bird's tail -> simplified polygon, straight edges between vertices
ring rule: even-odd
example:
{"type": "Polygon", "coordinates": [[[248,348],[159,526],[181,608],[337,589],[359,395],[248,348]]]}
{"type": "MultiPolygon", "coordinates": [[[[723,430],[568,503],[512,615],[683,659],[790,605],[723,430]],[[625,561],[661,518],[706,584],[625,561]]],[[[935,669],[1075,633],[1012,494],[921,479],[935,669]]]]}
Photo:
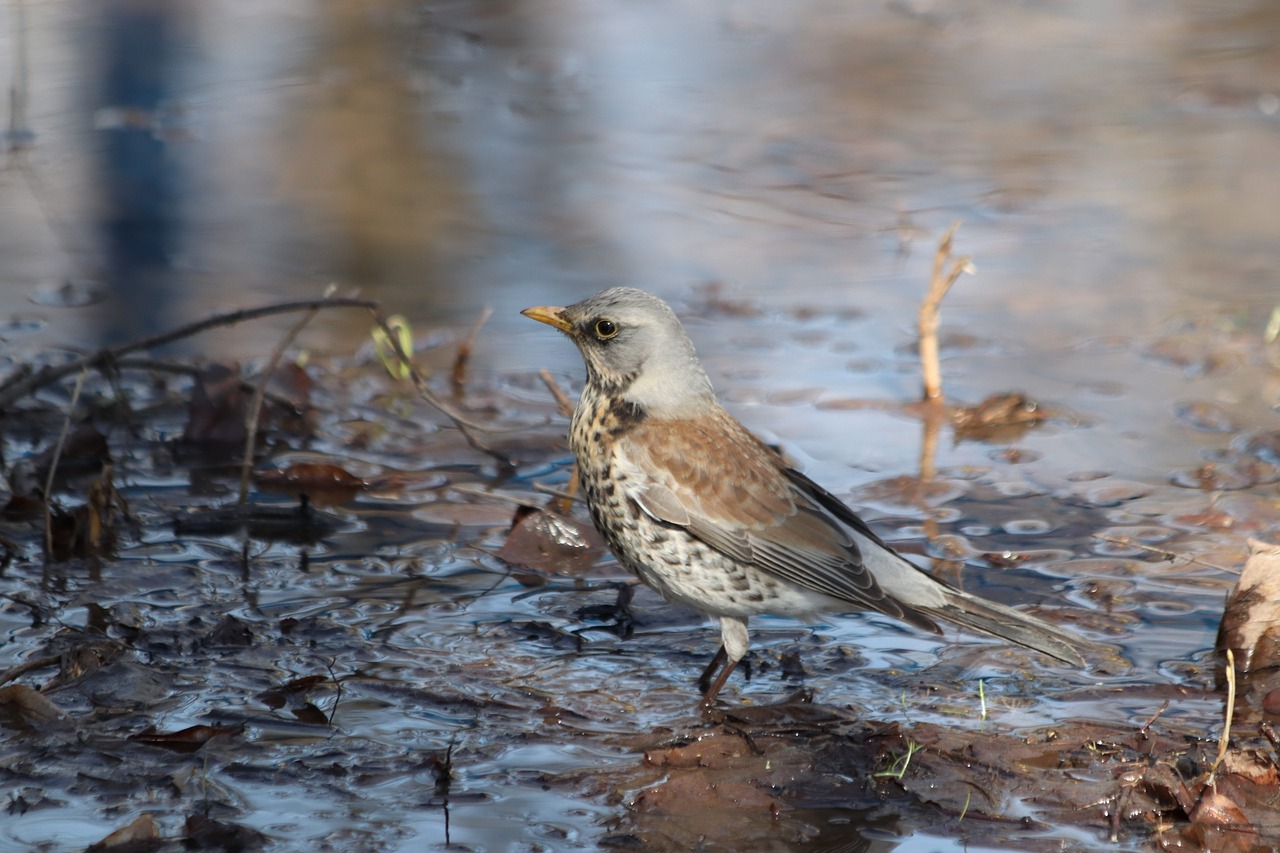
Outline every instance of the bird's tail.
{"type": "Polygon", "coordinates": [[[1036,617],[1018,611],[1012,608],[974,596],[947,586],[944,590],[945,602],[941,608],[920,608],[930,616],[938,617],[969,629],[1004,639],[1047,655],[1065,663],[1084,668],[1086,654],[1101,651],[1097,645],[1036,617]]]}

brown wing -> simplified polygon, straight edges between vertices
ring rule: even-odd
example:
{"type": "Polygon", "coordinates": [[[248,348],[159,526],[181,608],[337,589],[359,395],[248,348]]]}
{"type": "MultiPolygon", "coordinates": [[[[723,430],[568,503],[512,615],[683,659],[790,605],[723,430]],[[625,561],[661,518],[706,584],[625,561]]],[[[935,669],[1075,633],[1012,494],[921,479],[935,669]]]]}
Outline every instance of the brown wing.
{"type": "MultiPolygon", "coordinates": [[[[906,609],[883,591],[865,564],[856,542],[836,518],[815,499],[807,478],[789,470],[781,458],[722,410],[709,417],[686,420],[645,420],[620,437],[622,456],[632,463],[625,489],[649,516],[683,528],[715,549],[789,583],[848,602],[854,608],[881,612],[930,630],[938,630],[926,616],[906,609]]],[[[845,508],[861,532],[866,526],[845,508]]],[[[870,539],[879,546],[879,540],[867,530],[870,539]]]]}

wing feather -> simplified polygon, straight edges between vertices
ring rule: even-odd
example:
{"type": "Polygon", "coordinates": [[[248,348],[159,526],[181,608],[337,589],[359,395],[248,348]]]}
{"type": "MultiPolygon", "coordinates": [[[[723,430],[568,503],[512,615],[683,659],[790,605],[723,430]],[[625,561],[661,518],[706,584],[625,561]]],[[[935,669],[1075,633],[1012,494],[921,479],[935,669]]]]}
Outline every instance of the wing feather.
{"type": "MultiPolygon", "coordinates": [[[[930,619],[888,596],[865,564],[857,543],[843,525],[851,522],[835,516],[823,498],[840,505],[836,499],[787,467],[781,458],[722,410],[711,418],[640,423],[621,438],[621,455],[631,462],[625,490],[649,516],[682,528],[716,550],[794,585],[846,602],[854,608],[881,612],[930,630],[938,630],[930,619]],[[731,480],[716,476],[702,460],[716,458],[715,472],[732,471],[731,480]]],[[[856,521],[854,528],[878,545],[881,541],[846,507],[844,511],[856,521]]]]}

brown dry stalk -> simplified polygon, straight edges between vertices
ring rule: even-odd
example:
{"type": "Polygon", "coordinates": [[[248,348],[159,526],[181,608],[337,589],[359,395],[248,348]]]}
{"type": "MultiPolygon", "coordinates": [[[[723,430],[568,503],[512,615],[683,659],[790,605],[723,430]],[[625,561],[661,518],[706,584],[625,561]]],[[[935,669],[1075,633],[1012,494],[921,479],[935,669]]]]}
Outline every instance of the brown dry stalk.
{"type": "Polygon", "coordinates": [[[571,416],[574,410],[574,406],[569,398],[546,369],[539,370],[539,376],[546,386],[556,401],[559,410],[562,415],[571,416]]]}
{"type": "Polygon", "coordinates": [[[45,560],[49,561],[53,554],[52,531],[52,499],[53,485],[63,449],[68,435],[72,418],[88,372],[86,367],[78,375],[67,410],[62,429],[54,450],[45,484],[44,495],[43,533],[45,560]]]}
{"type": "MultiPolygon", "coordinates": [[[[546,369],[541,369],[538,374],[556,401],[559,411],[566,416],[572,416],[574,409],[573,403],[546,369]]],[[[575,461],[570,473],[569,480],[564,493],[559,498],[558,511],[566,516],[570,511],[579,487],[579,480],[577,474],[577,465],[575,461]]]]}
{"type": "Polygon", "coordinates": [[[1208,784],[1212,784],[1214,774],[1223,761],[1228,750],[1233,718],[1236,695],[1236,675],[1233,649],[1227,648],[1226,653],[1227,662],[1225,672],[1227,683],[1227,694],[1223,728],[1219,741],[1216,759],[1209,772],[1209,780],[1208,784]]]}
{"type": "Polygon", "coordinates": [[[951,254],[953,238],[960,225],[960,221],[956,221],[943,236],[935,253],[933,268],[929,289],[921,305],[918,318],[919,348],[923,381],[923,400],[942,402],[943,397],[938,344],[938,335],[941,302],[951,287],[962,273],[973,271],[969,257],[965,256],[952,260],[951,254]],[[948,269],[948,260],[952,262],[948,269]]]}
{"type": "MultiPolygon", "coordinates": [[[[255,388],[252,402],[246,416],[246,438],[242,463],[238,503],[243,507],[248,503],[249,486],[254,457],[254,450],[267,386],[285,352],[305,326],[315,317],[319,310],[319,306],[310,307],[280,341],[273,352],[255,388]]],[[[334,286],[330,285],[324,297],[330,297],[334,286]]]]}
{"type": "Polygon", "coordinates": [[[1185,564],[1201,566],[1226,573],[1239,575],[1242,569],[1222,566],[1190,556],[1145,544],[1127,536],[1116,536],[1105,534],[1093,534],[1094,539],[1126,547],[1133,547],[1159,556],[1168,561],[1182,560],[1185,564]]]}
{"type": "Polygon", "coordinates": [[[461,398],[465,392],[466,371],[471,355],[475,339],[482,328],[492,314],[492,308],[486,305],[464,339],[459,343],[451,375],[451,384],[452,392],[455,398],[461,398]]]}

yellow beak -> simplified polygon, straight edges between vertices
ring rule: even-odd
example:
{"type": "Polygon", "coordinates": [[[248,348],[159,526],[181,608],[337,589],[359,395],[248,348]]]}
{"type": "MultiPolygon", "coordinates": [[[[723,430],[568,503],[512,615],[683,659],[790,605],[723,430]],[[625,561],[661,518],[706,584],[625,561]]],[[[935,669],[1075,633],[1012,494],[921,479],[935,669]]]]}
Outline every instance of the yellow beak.
{"type": "Polygon", "coordinates": [[[525,316],[535,320],[552,326],[564,332],[571,332],[573,328],[572,324],[565,320],[562,314],[563,309],[559,307],[545,306],[526,308],[521,313],[525,316]]]}

